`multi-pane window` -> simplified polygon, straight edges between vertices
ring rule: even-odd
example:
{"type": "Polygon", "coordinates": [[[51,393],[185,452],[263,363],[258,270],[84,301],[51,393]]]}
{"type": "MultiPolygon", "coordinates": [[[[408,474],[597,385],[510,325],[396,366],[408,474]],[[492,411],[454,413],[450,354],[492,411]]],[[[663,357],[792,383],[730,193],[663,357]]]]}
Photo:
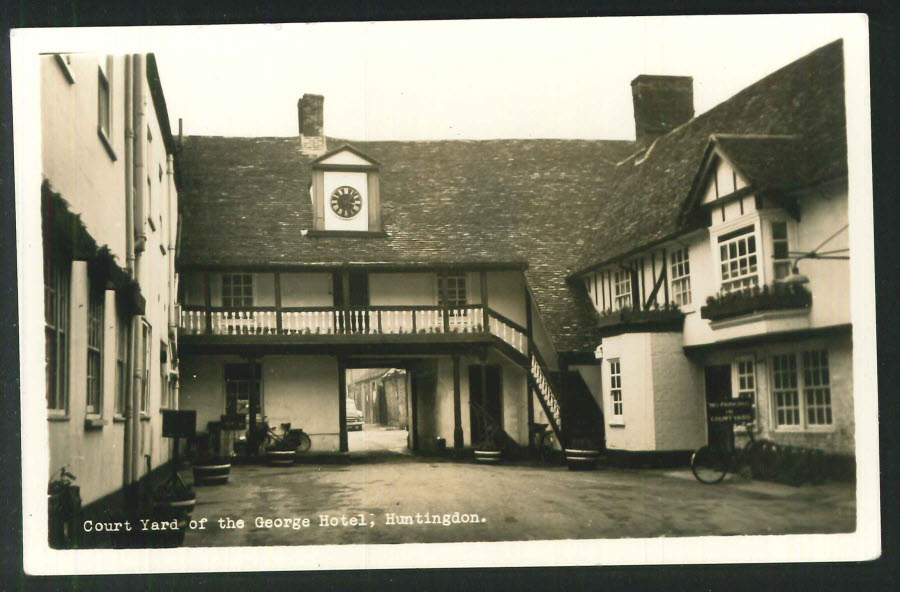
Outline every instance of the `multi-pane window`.
{"type": "Polygon", "coordinates": [[[625,270],[616,270],[614,275],[615,304],[617,309],[620,309],[631,306],[631,274],[625,270]]]}
{"type": "Polygon", "coordinates": [[[722,292],[728,292],[758,285],[758,268],[756,239],[753,225],[725,235],[718,239],[719,243],[720,265],[722,283],[721,288],[722,292]]]}
{"type": "Polygon", "coordinates": [[[735,362],[736,382],[735,397],[754,402],[756,391],[754,363],[753,359],[742,359],[735,362]]]}
{"type": "Polygon", "coordinates": [[[827,351],[821,350],[817,351],[810,351],[802,353],[803,365],[804,397],[806,405],[806,411],[807,425],[832,425],[832,417],[830,382],[827,351]]]}
{"type": "Polygon", "coordinates": [[[126,363],[127,357],[128,338],[130,331],[128,316],[120,315],[117,324],[116,367],[116,384],[115,415],[120,416],[124,416],[126,409],[127,379],[128,380],[126,363]]]}
{"type": "Polygon", "coordinates": [[[102,374],[104,315],[105,311],[104,302],[105,293],[102,289],[94,288],[90,291],[87,319],[87,378],[86,393],[87,397],[86,410],[87,414],[100,414],[103,391],[103,379],[102,374]]]}
{"type": "Polygon", "coordinates": [[[111,121],[110,110],[111,105],[110,100],[110,87],[108,79],[102,67],[98,69],[98,125],[101,132],[108,138],[111,136],[110,131],[110,125],[111,121]]]}
{"type": "Polygon", "coordinates": [[[252,274],[237,273],[233,274],[223,274],[222,279],[222,297],[223,307],[228,308],[240,308],[253,306],[253,287],[252,274]]]}
{"type": "Polygon", "coordinates": [[[776,280],[783,279],[789,276],[791,271],[791,263],[789,255],[788,238],[787,223],[783,221],[775,221],[771,223],[774,266],[774,277],[776,280]]]}
{"type": "Polygon", "coordinates": [[[776,426],[800,426],[800,410],[796,358],[795,354],[773,355],[772,362],[773,383],[775,403],[776,426]]]}
{"type": "Polygon", "coordinates": [[[609,361],[610,385],[610,393],[613,415],[613,420],[620,422],[623,418],[623,402],[621,382],[620,362],[617,358],[609,361]]]}
{"type": "Polygon", "coordinates": [[[151,351],[151,339],[152,333],[150,325],[145,321],[142,325],[141,338],[141,368],[140,375],[141,379],[140,390],[141,395],[140,400],[140,414],[148,414],[150,406],[150,373],[151,351]]]}
{"type": "Polygon", "coordinates": [[[691,292],[689,258],[688,249],[687,247],[672,251],[671,256],[672,289],[675,303],[681,306],[691,304],[691,292]]]}
{"type": "MultiPolygon", "coordinates": [[[[259,390],[259,365],[253,366],[247,364],[230,364],[225,366],[225,411],[227,415],[247,415],[250,409],[251,390],[259,390]]],[[[257,414],[261,413],[261,407],[257,404],[254,410],[257,414]]]]}
{"type": "Polygon", "coordinates": [[[465,275],[443,275],[438,278],[439,305],[450,308],[466,306],[467,302],[467,284],[465,275]]]}
{"type": "Polygon", "coordinates": [[[823,350],[804,351],[799,355],[803,365],[798,369],[797,354],[791,353],[773,357],[773,380],[775,389],[776,421],[777,426],[830,426],[833,420],[831,401],[830,376],[827,351],[823,350]],[[801,391],[803,396],[798,396],[801,391]]]}
{"type": "Polygon", "coordinates": [[[63,263],[47,257],[44,264],[45,345],[46,367],[46,387],[47,409],[57,411],[65,411],[67,407],[68,379],[68,357],[67,353],[69,322],[69,289],[70,267],[68,262],[63,263]]]}

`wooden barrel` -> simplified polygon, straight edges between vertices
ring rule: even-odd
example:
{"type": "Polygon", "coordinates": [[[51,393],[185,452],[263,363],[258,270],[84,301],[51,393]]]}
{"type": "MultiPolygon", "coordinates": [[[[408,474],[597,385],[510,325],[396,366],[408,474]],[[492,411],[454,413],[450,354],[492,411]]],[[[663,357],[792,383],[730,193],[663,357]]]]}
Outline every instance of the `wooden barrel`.
{"type": "Polygon", "coordinates": [[[568,468],[571,470],[589,470],[594,468],[599,456],[599,450],[583,449],[572,449],[566,448],[565,452],[568,468]]]}
{"type": "Polygon", "coordinates": [[[295,460],[296,452],[293,450],[282,451],[284,450],[267,450],[267,458],[270,465],[275,466],[289,466],[293,464],[295,460]]]}
{"type": "Polygon", "coordinates": [[[197,463],[195,462],[193,466],[194,485],[214,485],[227,483],[230,473],[230,463],[215,462],[211,463],[197,463]]]}
{"type": "Polygon", "coordinates": [[[475,450],[474,453],[476,462],[486,464],[497,464],[501,462],[502,451],[482,450],[475,450]]]}

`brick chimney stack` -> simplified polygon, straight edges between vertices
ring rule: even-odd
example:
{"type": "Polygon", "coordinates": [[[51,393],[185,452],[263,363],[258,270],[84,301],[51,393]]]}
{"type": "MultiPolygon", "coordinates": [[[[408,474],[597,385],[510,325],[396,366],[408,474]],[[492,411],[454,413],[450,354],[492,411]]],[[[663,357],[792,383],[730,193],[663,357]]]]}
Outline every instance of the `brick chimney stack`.
{"type": "Polygon", "coordinates": [[[301,148],[303,153],[315,156],[323,154],[326,150],[326,145],[324,133],[324,96],[306,93],[298,102],[298,110],[299,132],[301,139],[301,148]]]}
{"type": "Polygon", "coordinates": [[[636,140],[642,144],[649,144],[657,137],[665,134],[694,117],[693,93],[693,81],[691,77],[683,76],[641,75],[631,81],[636,132],[636,140]]]}

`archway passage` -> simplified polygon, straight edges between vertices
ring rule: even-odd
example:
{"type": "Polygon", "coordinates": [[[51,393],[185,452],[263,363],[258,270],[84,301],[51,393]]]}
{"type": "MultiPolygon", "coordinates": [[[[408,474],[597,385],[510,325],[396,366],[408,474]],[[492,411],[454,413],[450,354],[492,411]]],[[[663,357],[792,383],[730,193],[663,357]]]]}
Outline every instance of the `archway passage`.
{"type": "Polygon", "coordinates": [[[410,377],[407,370],[398,368],[354,368],[347,370],[346,381],[347,386],[346,417],[348,436],[348,448],[351,453],[371,453],[406,454],[410,452],[409,439],[410,419],[410,377]]]}

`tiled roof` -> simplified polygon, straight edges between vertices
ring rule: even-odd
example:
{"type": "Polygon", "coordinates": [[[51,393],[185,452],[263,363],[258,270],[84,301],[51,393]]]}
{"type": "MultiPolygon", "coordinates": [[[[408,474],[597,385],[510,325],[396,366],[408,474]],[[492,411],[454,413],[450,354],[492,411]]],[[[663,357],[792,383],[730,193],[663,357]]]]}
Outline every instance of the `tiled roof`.
{"type": "Polygon", "coordinates": [[[593,233],[574,265],[577,271],[608,261],[683,230],[679,222],[681,209],[689,194],[705,150],[714,133],[726,153],[734,156],[760,186],[782,188],[801,180],[810,184],[847,175],[842,41],[838,40],[817,50],[760,80],[729,99],[656,140],[647,151],[632,156],[617,167],[612,195],[600,216],[592,220],[593,233]],[[798,140],[751,139],[755,136],[785,136],[797,136],[798,140]]]}
{"type": "MultiPolygon", "coordinates": [[[[382,218],[387,237],[304,237],[300,231],[312,228],[309,157],[300,154],[300,138],[254,138],[186,137],[179,157],[181,168],[182,242],[181,265],[228,265],[380,263],[527,263],[526,275],[546,326],[560,351],[591,346],[593,329],[583,297],[566,283],[569,265],[583,240],[584,221],[600,215],[601,197],[616,163],[635,150],[632,142],[615,141],[545,140],[349,142],[382,164],[380,175],[382,218]]],[[[328,139],[329,150],[345,141],[328,139]]]]}

